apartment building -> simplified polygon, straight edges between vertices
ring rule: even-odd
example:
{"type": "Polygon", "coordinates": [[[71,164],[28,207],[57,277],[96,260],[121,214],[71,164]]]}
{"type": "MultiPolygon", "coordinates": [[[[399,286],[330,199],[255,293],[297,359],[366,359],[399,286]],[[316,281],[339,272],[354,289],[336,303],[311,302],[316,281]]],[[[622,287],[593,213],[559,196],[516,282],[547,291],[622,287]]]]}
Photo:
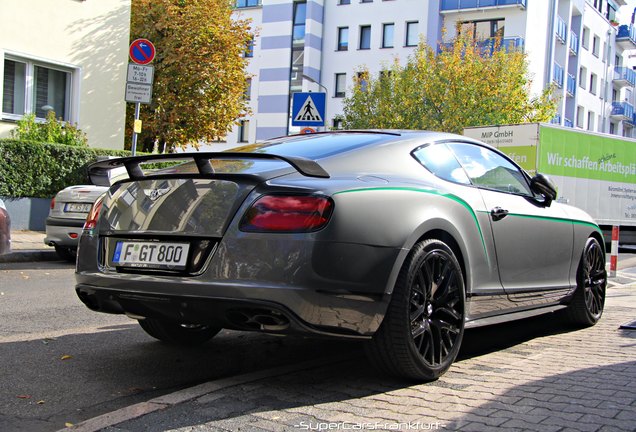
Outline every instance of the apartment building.
{"type": "Polygon", "coordinates": [[[337,115],[342,112],[342,100],[352,86],[359,67],[366,66],[372,74],[377,74],[396,59],[403,62],[413,53],[420,39],[431,45],[453,38],[457,30],[470,31],[480,40],[502,36],[505,46],[521,48],[528,54],[532,93],[537,94],[551,84],[560,103],[553,122],[564,126],[634,137],[634,90],[636,74],[629,64],[629,52],[636,48],[636,32],[632,24],[617,22],[617,9],[627,3],[623,0],[281,0],[237,0],[235,15],[252,19],[258,33],[247,55],[252,57],[248,71],[252,77],[249,97],[253,113],[228,135],[228,143],[259,141],[300,131],[290,124],[291,94],[300,91],[326,92],[326,128],[337,127],[337,115]]]}
{"type": "Polygon", "coordinates": [[[0,76],[0,92],[2,107],[0,114],[0,137],[8,137],[16,122],[26,114],[35,114],[37,119],[44,119],[52,109],[58,117],[75,124],[87,134],[89,145],[102,148],[124,149],[124,128],[126,104],[124,100],[130,28],[130,14],[131,0],[106,0],[94,1],[72,0],[57,1],[43,0],[23,0],[19,2],[3,1],[0,7],[0,76]]]}

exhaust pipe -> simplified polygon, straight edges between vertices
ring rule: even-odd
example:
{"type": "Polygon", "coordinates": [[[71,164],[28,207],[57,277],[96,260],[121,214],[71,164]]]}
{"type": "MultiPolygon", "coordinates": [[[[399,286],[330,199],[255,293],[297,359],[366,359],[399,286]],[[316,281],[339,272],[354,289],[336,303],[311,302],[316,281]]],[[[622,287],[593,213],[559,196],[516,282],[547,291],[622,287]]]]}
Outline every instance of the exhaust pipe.
{"type": "Polygon", "coordinates": [[[236,309],[228,312],[227,319],[233,324],[239,327],[246,328],[250,330],[271,331],[284,331],[289,327],[290,323],[289,319],[282,314],[276,311],[264,309],[236,309]]]}

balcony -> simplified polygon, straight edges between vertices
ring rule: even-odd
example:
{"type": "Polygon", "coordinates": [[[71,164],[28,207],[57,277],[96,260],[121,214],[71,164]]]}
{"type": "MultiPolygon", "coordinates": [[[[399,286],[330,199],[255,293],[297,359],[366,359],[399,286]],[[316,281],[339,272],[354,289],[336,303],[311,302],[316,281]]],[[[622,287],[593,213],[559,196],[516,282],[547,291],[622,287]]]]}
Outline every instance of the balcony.
{"type": "Polygon", "coordinates": [[[612,102],[612,110],[610,116],[613,119],[620,121],[626,121],[631,124],[633,122],[634,112],[634,107],[630,104],[626,102],[612,102]]]}
{"type": "Polygon", "coordinates": [[[578,36],[572,31],[570,31],[570,35],[569,46],[568,44],[570,55],[576,56],[578,53],[578,49],[579,45],[578,36]]]}
{"type": "Polygon", "coordinates": [[[621,25],[618,29],[618,33],[616,37],[616,42],[617,46],[623,49],[632,49],[636,48],[636,28],[632,25],[621,25]]]}
{"type": "MultiPolygon", "coordinates": [[[[522,37],[515,36],[513,37],[502,38],[499,48],[507,51],[516,50],[523,50],[525,42],[522,37]]],[[[490,38],[485,40],[477,42],[477,46],[481,49],[483,55],[492,55],[495,49],[497,43],[495,38],[490,38]]],[[[438,53],[442,51],[442,49],[452,49],[452,43],[440,43],[439,46],[438,53]]]]}
{"type": "Polygon", "coordinates": [[[566,22],[559,16],[557,16],[556,36],[560,41],[561,43],[565,44],[567,36],[568,31],[566,22]]]}
{"type": "Polygon", "coordinates": [[[554,63],[553,72],[553,80],[559,88],[562,88],[564,83],[564,68],[557,63],[554,63]]]}
{"type": "Polygon", "coordinates": [[[441,13],[446,13],[462,11],[468,9],[498,8],[507,7],[517,7],[525,9],[526,5],[526,0],[442,0],[440,10],[441,13]]]}
{"type": "Polygon", "coordinates": [[[576,89],[576,79],[574,75],[568,73],[567,76],[566,88],[567,94],[568,96],[572,97],[575,95],[576,89]]]}
{"type": "MultiPolygon", "coordinates": [[[[517,50],[523,50],[524,46],[524,39],[520,37],[508,37],[501,40],[500,48],[506,51],[517,50]]],[[[487,53],[491,55],[494,51],[496,46],[496,39],[491,38],[484,41],[478,43],[478,46],[481,48],[487,53]]]]}
{"type": "Polygon", "coordinates": [[[616,67],[614,70],[614,79],[613,81],[616,86],[620,88],[628,86],[632,87],[636,86],[636,71],[630,68],[624,67],[616,67]]]}

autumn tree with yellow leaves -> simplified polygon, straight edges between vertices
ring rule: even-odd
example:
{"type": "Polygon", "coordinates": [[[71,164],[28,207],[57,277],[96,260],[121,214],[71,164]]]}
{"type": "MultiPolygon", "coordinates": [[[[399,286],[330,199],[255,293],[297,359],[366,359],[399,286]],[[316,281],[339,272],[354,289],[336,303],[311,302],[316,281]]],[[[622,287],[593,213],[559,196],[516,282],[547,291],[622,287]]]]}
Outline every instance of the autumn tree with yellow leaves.
{"type": "MultiPolygon", "coordinates": [[[[152,64],[155,68],[151,105],[142,105],[141,116],[143,128],[139,138],[138,150],[150,151],[156,145],[167,150],[204,141],[211,141],[225,136],[240,117],[249,111],[245,97],[247,78],[245,68],[247,59],[243,55],[253,35],[248,21],[232,18],[233,0],[133,0],[131,14],[131,41],[140,38],[149,39],[156,46],[156,58],[152,64]]],[[[134,104],[128,104],[127,129],[131,134],[134,104]]]]}
{"type": "Polygon", "coordinates": [[[556,102],[552,96],[553,88],[548,88],[537,97],[531,97],[526,55],[520,49],[506,49],[499,40],[477,42],[468,36],[459,36],[449,45],[442,45],[436,50],[422,42],[404,66],[396,59],[392,65],[376,77],[371,76],[366,68],[358,69],[352,93],[343,100],[343,126],[347,129],[418,129],[462,133],[464,127],[486,125],[549,121],[556,114],[556,102]]]}

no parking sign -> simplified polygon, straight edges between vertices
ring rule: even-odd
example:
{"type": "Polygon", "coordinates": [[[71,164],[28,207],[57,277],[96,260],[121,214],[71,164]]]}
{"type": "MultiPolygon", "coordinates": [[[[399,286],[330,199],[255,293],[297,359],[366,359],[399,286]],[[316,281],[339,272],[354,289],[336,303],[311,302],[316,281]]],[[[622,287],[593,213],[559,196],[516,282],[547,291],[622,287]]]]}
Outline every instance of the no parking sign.
{"type": "Polygon", "coordinates": [[[132,61],[137,64],[144,65],[149,63],[153,61],[156,53],[154,45],[147,39],[137,39],[131,43],[129,50],[129,55],[132,61]]]}

